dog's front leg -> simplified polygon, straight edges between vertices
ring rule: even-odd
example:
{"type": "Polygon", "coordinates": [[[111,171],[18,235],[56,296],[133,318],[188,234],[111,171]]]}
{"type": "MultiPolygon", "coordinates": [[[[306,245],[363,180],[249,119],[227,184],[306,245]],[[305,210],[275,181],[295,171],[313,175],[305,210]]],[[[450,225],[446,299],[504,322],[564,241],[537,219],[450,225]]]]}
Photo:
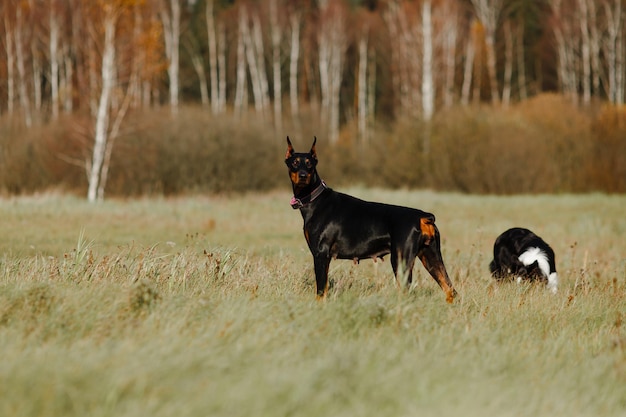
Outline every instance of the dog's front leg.
{"type": "Polygon", "coordinates": [[[314,265],[316,281],[316,288],[317,292],[316,295],[318,300],[325,298],[328,288],[328,272],[330,261],[330,257],[323,255],[314,256],[314,265]]]}

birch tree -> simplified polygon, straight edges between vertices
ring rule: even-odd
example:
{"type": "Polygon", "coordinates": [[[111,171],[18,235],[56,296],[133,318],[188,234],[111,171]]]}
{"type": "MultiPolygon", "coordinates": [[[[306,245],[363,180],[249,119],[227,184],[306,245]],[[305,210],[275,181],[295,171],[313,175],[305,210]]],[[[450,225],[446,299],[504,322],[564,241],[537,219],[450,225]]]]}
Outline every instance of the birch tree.
{"type": "Polygon", "coordinates": [[[347,46],[345,30],[344,12],[339,4],[327,1],[320,7],[321,19],[318,38],[320,83],[322,99],[322,118],[328,121],[330,143],[336,143],[339,137],[340,107],[340,90],[342,79],[344,53],[347,46]]]}
{"type": "Polygon", "coordinates": [[[499,103],[499,95],[497,77],[495,39],[496,31],[501,11],[502,11],[503,0],[470,0],[473,6],[477,17],[482,24],[484,31],[485,49],[487,68],[489,79],[492,103],[496,104],[499,103]]]}
{"type": "Polygon", "coordinates": [[[359,136],[363,142],[367,139],[367,115],[368,111],[367,102],[367,89],[368,85],[367,80],[368,58],[368,46],[369,28],[366,24],[362,29],[359,37],[358,52],[357,91],[357,100],[358,128],[359,136]]]}
{"type": "Polygon", "coordinates": [[[427,122],[431,120],[434,113],[435,87],[433,77],[433,52],[432,7],[431,0],[423,0],[422,5],[422,42],[423,46],[422,69],[422,97],[423,119],[427,122]]]}
{"type": "MultiPolygon", "coordinates": [[[[89,5],[88,10],[90,14],[88,19],[95,28],[94,33],[101,35],[102,51],[99,65],[100,71],[97,105],[94,116],[94,143],[91,158],[86,164],[88,184],[87,198],[91,203],[103,199],[114,141],[119,134],[122,123],[134,94],[133,88],[141,83],[134,82],[131,78],[140,76],[137,71],[138,65],[133,65],[134,48],[136,39],[128,35],[134,33],[131,21],[138,22],[131,17],[137,0],[107,0],[109,1],[89,5]],[[119,39],[121,34],[127,35],[124,39],[119,39]]],[[[142,62],[146,67],[150,67],[150,62],[142,62]]]]}
{"type": "Polygon", "coordinates": [[[421,2],[421,9],[411,2],[390,2],[384,17],[391,39],[394,39],[394,47],[392,51],[392,81],[394,93],[398,98],[400,113],[414,117],[420,117],[424,119],[433,115],[430,106],[432,102],[432,109],[434,113],[434,100],[435,96],[433,68],[434,68],[434,42],[432,16],[432,1],[421,2]],[[429,54],[430,58],[426,58],[424,54],[429,54]],[[430,28],[425,28],[425,23],[430,28]],[[429,42],[426,38],[430,38],[429,42]]]}
{"type": "Polygon", "coordinates": [[[247,105],[248,98],[247,97],[246,68],[246,63],[244,37],[245,26],[247,25],[244,15],[240,10],[238,22],[238,30],[236,52],[236,85],[234,103],[234,112],[237,117],[241,117],[243,111],[247,105]]]}
{"type": "Polygon", "coordinates": [[[27,53],[26,44],[28,40],[30,30],[29,28],[28,17],[29,7],[16,6],[15,19],[16,24],[14,33],[15,49],[15,54],[18,79],[18,93],[20,106],[23,113],[24,120],[27,127],[32,126],[32,120],[31,107],[28,89],[26,62],[28,57],[27,53]]]}
{"type": "Polygon", "coordinates": [[[289,80],[290,100],[291,116],[297,120],[299,111],[298,90],[298,64],[300,52],[300,13],[296,11],[291,11],[289,19],[290,20],[291,38],[290,49],[289,72],[289,80]]]}
{"type": "Polygon", "coordinates": [[[217,88],[218,92],[218,113],[224,112],[226,105],[227,70],[226,59],[226,51],[227,47],[226,42],[226,31],[224,23],[220,22],[217,26],[218,42],[218,56],[217,60],[218,68],[218,84],[217,88]]]}
{"type": "Polygon", "coordinates": [[[444,105],[448,107],[452,106],[454,99],[454,81],[456,65],[456,46],[458,34],[458,8],[455,0],[444,1],[442,8],[443,21],[442,33],[443,39],[443,53],[445,61],[444,70],[444,85],[443,89],[444,99],[444,105]]]}
{"type": "Polygon", "coordinates": [[[473,72],[477,43],[475,35],[477,31],[475,28],[479,25],[475,20],[470,25],[470,33],[466,40],[465,47],[465,59],[463,75],[463,80],[461,90],[461,102],[464,106],[469,104],[473,77],[473,72]]]}
{"type": "Polygon", "coordinates": [[[282,93],[281,70],[281,45],[282,31],[278,20],[277,3],[276,5],[277,0],[269,0],[270,25],[271,29],[272,51],[273,90],[274,98],[274,126],[280,133],[282,130],[282,93]]]}
{"type": "Polygon", "coordinates": [[[506,20],[503,25],[503,29],[505,44],[505,60],[502,95],[502,101],[504,106],[508,106],[511,100],[512,78],[513,71],[514,49],[513,32],[510,20],[506,20]]]}
{"type": "Polygon", "coordinates": [[[591,95],[591,42],[589,32],[589,21],[588,19],[589,13],[586,0],[578,0],[579,10],[579,19],[580,31],[582,39],[581,50],[582,48],[582,75],[583,97],[583,103],[587,105],[590,103],[591,95]]]}
{"type": "Polygon", "coordinates": [[[168,61],[167,71],[169,80],[169,87],[170,105],[173,113],[178,112],[179,96],[179,72],[180,64],[179,60],[180,46],[180,41],[181,9],[180,0],[159,0],[159,14],[163,27],[163,32],[166,56],[168,61]]]}
{"type": "Polygon", "coordinates": [[[101,68],[102,84],[96,117],[94,139],[94,145],[93,152],[88,174],[88,201],[93,202],[97,201],[102,168],[106,152],[110,114],[111,96],[115,81],[115,34],[118,16],[119,11],[109,6],[105,6],[103,20],[104,38],[101,68]]]}
{"type": "Polygon", "coordinates": [[[54,119],[58,118],[60,105],[59,96],[59,83],[60,81],[59,72],[60,64],[59,66],[60,56],[59,52],[60,30],[60,18],[58,10],[59,4],[58,0],[50,0],[49,15],[49,49],[50,71],[51,105],[52,118],[54,119]]]}
{"type": "Polygon", "coordinates": [[[217,34],[214,13],[214,0],[207,0],[205,11],[205,15],[207,30],[207,34],[209,57],[209,69],[210,91],[210,95],[211,109],[213,114],[217,114],[220,110],[219,96],[218,73],[217,39],[217,34]]]}
{"type": "Polygon", "coordinates": [[[375,79],[376,77],[375,46],[374,40],[378,34],[378,28],[380,24],[377,13],[366,7],[361,7],[356,17],[355,39],[356,43],[357,56],[355,73],[356,75],[355,84],[357,127],[358,137],[362,145],[368,142],[370,138],[369,129],[375,108],[375,79]]]}
{"type": "Polygon", "coordinates": [[[12,14],[12,9],[8,8],[10,4],[3,5],[4,35],[2,40],[6,54],[7,82],[7,111],[9,115],[12,115],[14,111],[15,93],[15,84],[16,86],[15,77],[15,52],[14,48],[15,46],[14,39],[15,35],[14,28],[12,24],[13,19],[12,14]]]}
{"type": "Polygon", "coordinates": [[[268,94],[269,89],[266,71],[264,64],[264,50],[262,36],[261,24],[257,13],[253,10],[253,14],[250,19],[246,5],[242,5],[240,9],[240,34],[242,38],[247,65],[249,71],[256,113],[263,114],[269,101],[268,94]]]}
{"type": "Polygon", "coordinates": [[[549,0],[552,12],[551,21],[551,25],[554,37],[556,43],[558,76],[561,91],[566,95],[570,97],[573,102],[577,102],[578,98],[578,84],[579,80],[578,75],[577,46],[580,42],[580,32],[575,30],[573,24],[576,19],[572,17],[574,12],[572,4],[563,4],[562,0],[549,0]]]}
{"type": "Polygon", "coordinates": [[[602,44],[602,49],[606,58],[607,63],[608,85],[608,99],[613,103],[620,105],[624,104],[625,84],[624,86],[625,70],[624,48],[626,35],[624,29],[625,20],[622,0],[603,0],[602,5],[605,15],[607,31],[607,35],[602,44]]]}

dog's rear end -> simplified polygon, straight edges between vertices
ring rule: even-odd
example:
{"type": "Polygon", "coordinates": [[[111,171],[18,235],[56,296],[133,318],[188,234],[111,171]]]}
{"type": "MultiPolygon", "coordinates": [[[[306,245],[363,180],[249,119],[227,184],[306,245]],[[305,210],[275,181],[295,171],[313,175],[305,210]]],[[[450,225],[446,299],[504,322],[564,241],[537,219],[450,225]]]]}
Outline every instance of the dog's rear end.
{"type": "Polygon", "coordinates": [[[528,229],[516,227],[503,232],[496,240],[494,244],[494,257],[489,266],[490,271],[493,277],[498,280],[514,279],[519,280],[544,281],[552,292],[557,292],[558,276],[556,271],[554,251],[544,240],[528,229]]]}

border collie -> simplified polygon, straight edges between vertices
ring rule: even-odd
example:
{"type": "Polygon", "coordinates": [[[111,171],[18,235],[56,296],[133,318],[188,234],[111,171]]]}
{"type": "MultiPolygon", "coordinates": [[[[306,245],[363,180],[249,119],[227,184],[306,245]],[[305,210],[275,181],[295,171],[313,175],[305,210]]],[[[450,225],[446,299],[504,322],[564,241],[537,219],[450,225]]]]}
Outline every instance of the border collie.
{"type": "Polygon", "coordinates": [[[496,240],[494,244],[494,257],[489,266],[492,275],[495,279],[500,280],[515,278],[519,283],[523,280],[537,280],[546,282],[549,290],[556,294],[558,282],[558,276],[556,271],[554,251],[544,240],[528,229],[516,227],[503,232],[496,240]]]}

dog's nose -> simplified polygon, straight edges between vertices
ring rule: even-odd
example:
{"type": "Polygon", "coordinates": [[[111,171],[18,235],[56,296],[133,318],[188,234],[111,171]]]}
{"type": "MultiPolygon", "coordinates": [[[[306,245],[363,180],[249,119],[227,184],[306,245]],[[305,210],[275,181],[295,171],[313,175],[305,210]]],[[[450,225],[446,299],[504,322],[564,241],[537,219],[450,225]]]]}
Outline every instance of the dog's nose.
{"type": "Polygon", "coordinates": [[[300,171],[298,174],[300,180],[305,180],[307,178],[308,174],[306,171],[300,171]]]}

